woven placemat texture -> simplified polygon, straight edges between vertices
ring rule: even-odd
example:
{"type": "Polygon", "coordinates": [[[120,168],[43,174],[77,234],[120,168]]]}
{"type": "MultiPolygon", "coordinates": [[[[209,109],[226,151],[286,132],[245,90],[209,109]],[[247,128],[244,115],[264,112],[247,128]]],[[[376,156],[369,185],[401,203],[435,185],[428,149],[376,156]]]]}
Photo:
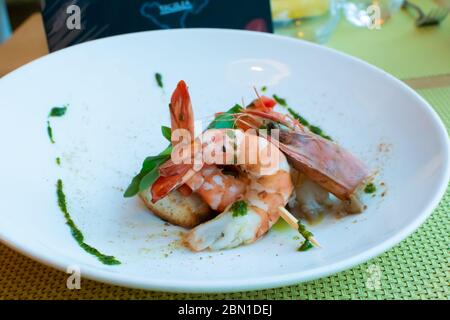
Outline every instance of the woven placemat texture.
{"type": "MultiPolygon", "coordinates": [[[[67,274],[51,269],[21,255],[0,244],[0,299],[450,299],[449,286],[450,280],[449,259],[450,237],[449,239],[450,189],[446,192],[438,207],[427,221],[414,233],[391,250],[368,262],[338,274],[311,282],[275,289],[248,292],[224,294],[176,294],[129,289],[100,283],[83,278],[80,290],[70,290],[66,288],[67,274]]],[[[449,129],[450,127],[450,88],[422,90],[420,93],[434,106],[449,129]]]]}

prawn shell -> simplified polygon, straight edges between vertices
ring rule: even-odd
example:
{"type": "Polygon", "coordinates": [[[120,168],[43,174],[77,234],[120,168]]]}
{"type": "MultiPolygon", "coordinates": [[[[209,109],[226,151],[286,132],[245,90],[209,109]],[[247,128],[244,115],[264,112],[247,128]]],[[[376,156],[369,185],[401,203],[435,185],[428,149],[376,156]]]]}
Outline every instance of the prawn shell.
{"type": "Polygon", "coordinates": [[[369,171],[362,161],[343,148],[331,141],[327,140],[315,135],[298,132],[288,132],[281,129],[279,139],[280,143],[279,146],[280,150],[285,153],[293,167],[303,173],[309,178],[337,197],[342,200],[349,200],[355,191],[369,176],[369,171]]]}

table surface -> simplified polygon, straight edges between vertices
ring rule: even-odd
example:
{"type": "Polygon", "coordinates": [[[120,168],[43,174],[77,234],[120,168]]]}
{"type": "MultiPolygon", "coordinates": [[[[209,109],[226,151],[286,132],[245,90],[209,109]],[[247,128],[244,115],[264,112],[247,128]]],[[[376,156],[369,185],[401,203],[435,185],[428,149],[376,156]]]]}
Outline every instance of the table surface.
{"type": "MultiPolygon", "coordinates": [[[[427,221],[413,234],[392,249],[380,256],[356,267],[329,277],[301,284],[275,289],[225,294],[176,294],[130,289],[100,283],[86,279],[82,280],[81,290],[70,290],[66,288],[67,274],[42,265],[23,256],[0,244],[0,299],[202,299],[206,298],[225,299],[385,299],[393,298],[398,299],[449,299],[450,271],[448,267],[450,242],[449,237],[450,192],[449,188],[440,204],[427,221]]],[[[400,78],[413,87],[428,100],[442,118],[447,128],[450,128],[450,17],[442,26],[424,31],[415,29],[406,13],[400,13],[379,30],[354,29],[345,22],[341,23],[327,45],[331,47],[351,54],[373,63],[400,78]],[[403,59],[404,55],[409,52],[408,59],[403,59]]],[[[0,77],[24,64],[48,53],[44,31],[40,14],[34,14],[17,29],[12,38],[0,46],[0,77]]]]}

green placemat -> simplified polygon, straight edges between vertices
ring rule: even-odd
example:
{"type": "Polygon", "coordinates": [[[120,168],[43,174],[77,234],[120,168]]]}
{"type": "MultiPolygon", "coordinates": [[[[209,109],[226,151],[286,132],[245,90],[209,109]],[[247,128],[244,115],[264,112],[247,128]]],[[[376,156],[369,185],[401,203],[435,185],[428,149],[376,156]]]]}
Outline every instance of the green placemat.
{"type": "MultiPolygon", "coordinates": [[[[449,299],[450,272],[449,267],[450,229],[450,188],[431,216],[418,230],[394,248],[378,257],[351,269],[332,276],[302,284],[275,289],[240,293],[220,294],[174,294],[130,289],[108,285],[84,279],[82,281],[80,290],[67,290],[66,285],[67,274],[42,265],[19,254],[0,244],[0,299],[194,299],[354,299],[449,299]]],[[[420,92],[435,108],[443,120],[447,128],[450,128],[450,88],[420,90],[420,92]]]]}
{"type": "MultiPolygon", "coordinates": [[[[438,27],[418,28],[414,27],[414,21],[408,13],[402,10],[396,14],[382,26],[380,30],[370,30],[366,28],[357,28],[343,20],[335,31],[326,45],[354,56],[358,57],[383,69],[397,77],[403,79],[446,74],[450,74],[450,16],[438,27]]],[[[430,0],[416,1],[426,12],[437,5],[430,0]]]]}

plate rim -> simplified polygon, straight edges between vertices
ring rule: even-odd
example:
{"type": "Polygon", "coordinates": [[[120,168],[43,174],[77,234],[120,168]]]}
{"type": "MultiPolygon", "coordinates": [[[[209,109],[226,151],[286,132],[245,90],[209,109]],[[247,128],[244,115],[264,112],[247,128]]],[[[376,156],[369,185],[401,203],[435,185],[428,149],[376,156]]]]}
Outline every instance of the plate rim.
{"type": "MultiPolygon", "coordinates": [[[[248,280],[211,280],[206,282],[190,281],[173,281],[152,279],[148,281],[143,277],[133,276],[102,269],[85,264],[79,264],[83,268],[82,277],[100,282],[132,288],[178,293],[224,293],[240,291],[249,291],[274,288],[297,284],[325,277],[342,271],[363,263],[385,252],[403,240],[412,233],[429,217],[444,195],[450,179],[450,144],[447,134],[447,130],[438,114],[424,98],[403,82],[387,72],[367,62],[340,51],[313,43],[301,40],[268,33],[240,30],[209,28],[195,28],[193,29],[179,29],[144,31],[113,36],[86,42],[56,51],[28,63],[0,78],[0,83],[5,79],[12,78],[23,69],[36,62],[45,60],[57,55],[63,54],[68,50],[78,50],[83,47],[107,41],[117,41],[122,37],[138,37],[144,34],[155,33],[213,33],[217,38],[219,33],[241,35],[271,39],[295,43],[299,45],[314,47],[319,50],[325,50],[358,64],[362,64],[373,72],[378,73],[410,94],[419,102],[417,106],[430,115],[433,123],[439,133],[438,140],[443,142],[443,156],[445,161],[443,169],[443,176],[435,194],[430,199],[426,207],[412,220],[398,232],[388,237],[383,241],[366,251],[327,265],[300,272],[259,277],[248,280]]],[[[70,259],[41,252],[34,252],[27,250],[26,246],[0,230],[0,242],[12,249],[38,262],[64,272],[71,263],[70,259]]]]}

